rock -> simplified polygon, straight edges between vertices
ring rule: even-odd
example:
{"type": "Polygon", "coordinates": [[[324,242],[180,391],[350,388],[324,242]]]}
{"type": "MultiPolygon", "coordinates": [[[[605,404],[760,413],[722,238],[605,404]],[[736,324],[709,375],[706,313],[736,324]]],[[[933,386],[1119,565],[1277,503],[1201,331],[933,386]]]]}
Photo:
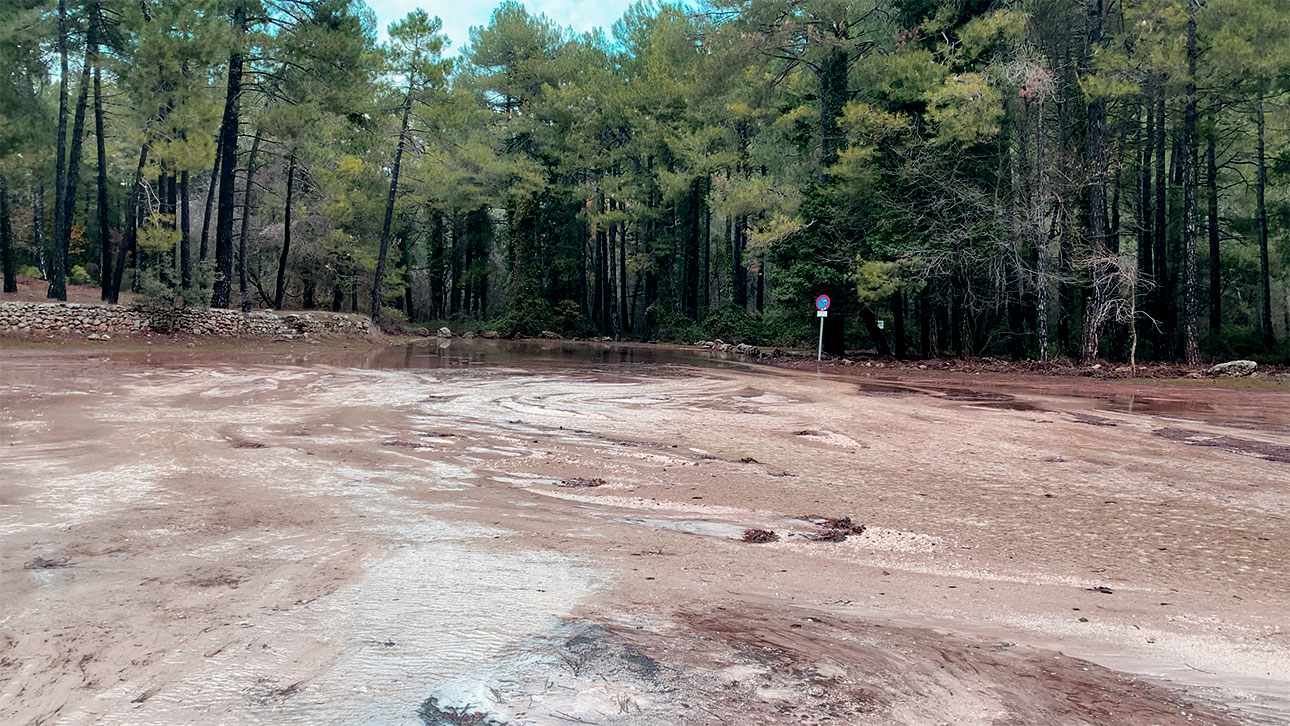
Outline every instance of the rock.
{"type": "Polygon", "coordinates": [[[549,339],[556,340],[563,339],[561,335],[553,331],[548,330],[544,330],[540,333],[539,337],[543,339],[549,339]]]}
{"type": "Polygon", "coordinates": [[[474,339],[478,337],[476,333],[472,331],[468,331],[461,336],[465,339],[474,339]]]}
{"type": "Polygon", "coordinates": [[[445,326],[438,329],[436,336],[442,338],[449,338],[453,337],[452,331],[447,327],[445,326]]]}
{"type": "Polygon", "coordinates": [[[227,336],[294,337],[316,333],[352,336],[356,333],[366,336],[372,330],[366,321],[347,316],[324,313],[279,315],[261,312],[244,315],[230,310],[205,310],[194,308],[167,308],[161,311],[122,306],[74,304],[0,302],[0,335],[10,332],[53,331],[73,335],[97,335],[99,340],[110,340],[109,332],[129,332],[227,336]]]}
{"type": "Polygon", "coordinates": [[[500,332],[493,330],[489,330],[482,333],[481,336],[486,339],[500,339],[501,337],[500,332]]]}
{"type": "Polygon", "coordinates": [[[97,341],[101,339],[97,333],[92,333],[87,336],[87,340],[93,341],[97,341]]]}
{"type": "Polygon", "coordinates": [[[1206,375],[1212,377],[1227,377],[1232,378],[1249,376],[1253,374],[1257,368],[1257,362],[1248,360],[1236,360],[1218,364],[1213,366],[1206,371],[1206,375]]]}

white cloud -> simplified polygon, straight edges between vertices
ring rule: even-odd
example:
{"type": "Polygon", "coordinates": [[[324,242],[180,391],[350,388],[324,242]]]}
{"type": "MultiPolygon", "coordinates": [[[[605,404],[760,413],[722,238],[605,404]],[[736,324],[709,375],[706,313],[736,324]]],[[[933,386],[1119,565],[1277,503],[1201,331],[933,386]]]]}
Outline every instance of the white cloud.
{"type": "MultiPolygon", "coordinates": [[[[421,0],[368,0],[368,5],[375,11],[382,40],[388,26],[419,6],[431,15],[440,17],[451,43],[449,54],[454,56],[469,40],[469,27],[487,24],[498,2],[487,0],[458,0],[454,2],[425,2],[421,0]]],[[[610,27],[628,7],[630,0],[529,0],[522,4],[534,15],[544,13],[558,25],[571,27],[576,31],[585,31],[601,26],[608,35],[610,27]]]]}

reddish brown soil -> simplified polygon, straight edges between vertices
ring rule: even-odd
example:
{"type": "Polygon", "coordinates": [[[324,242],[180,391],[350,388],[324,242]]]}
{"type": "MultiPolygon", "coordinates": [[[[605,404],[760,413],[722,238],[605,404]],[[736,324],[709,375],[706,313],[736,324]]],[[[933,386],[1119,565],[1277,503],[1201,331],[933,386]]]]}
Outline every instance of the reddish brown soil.
{"type": "Polygon", "coordinates": [[[1290,390],[919,372],[891,382],[753,368],[730,370],[654,365],[451,367],[369,371],[306,360],[267,363],[182,352],[76,355],[0,349],[0,574],[6,600],[0,624],[0,722],[122,723],[399,721],[461,705],[506,722],[634,724],[680,723],[1057,724],[1285,723],[1290,717],[1290,642],[1285,604],[1290,598],[1290,465],[1262,455],[1290,445],[1290,390]],[[774,531],[775,541],[744,542],[747,530],[774,531]],[[576,479],[604,482],[594,487],[559,487],[576,479]]]}
{"type": "MultiPolygon", "coordinates": [[[[9,301],[34,302],[58,302],[47,297],[48,282],[36,278],[18,277],[18,291],[14,293],[0,293],[0,302],[9,301]]],[[[67,285],[67,302],[89,304],[101,304],[100,289],[97,285],[67,285]]],[[[136,296],[133,292],[123,291],[120,302],[124,304],[131,302],[136,296]]]]}
{"type": "MultiPolygon", "coordinates": [[[[831,357],[817,362],[812,355],[798,355],[778,355],[764,360],[768,363],[781,368],[809,371],[819,370],[855,372],[861,374],[873,374],[876,370],[885,374],[917,374],[924,371],[958,374],[997,374],[1027,376],[1047,376],[1091,378],[1104,380],[1125,379],[1179,379],[1195,376],[1202,370],[1175,363],[1144,362],[1130,368],[1126,363],[1103,360],[1093,364],[1085,364],[1062,358],[1045,364],[1033,361],[1009,361],[991,358],[937,358],[925,360],[902,360],[865,354],[857,354],[842,358],[831,357]]],[[[1290,373],[1290,364],[1260,364],[1259,369],[1260,377],[1267,378],[1290,373]]]]}

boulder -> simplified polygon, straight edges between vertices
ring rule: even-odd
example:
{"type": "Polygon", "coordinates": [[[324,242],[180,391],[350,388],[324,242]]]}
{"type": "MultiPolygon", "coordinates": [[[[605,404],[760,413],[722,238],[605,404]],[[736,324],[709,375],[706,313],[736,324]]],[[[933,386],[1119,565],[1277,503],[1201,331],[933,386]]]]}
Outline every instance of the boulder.
{"type": "Polygon", "coordinates": [[[1217,364],[1207,370],[1206,375],[1213,377],[1244,377],[1252,375],[1257,370],[1257,362],[1248,360],[1236,360],[1217,364]]]}
{"type": "Polygon", "coordinates": [[[453,332],[447,327],[445,326],[438,329],[436,335],[441,338],[449,338],[453,337],[453,332]]]}
{"type": "Polygon", "coordinates": [[[540,333],[539,337],[543,339],[549,339],[556,340],[563,339],[561,335],[553,331],[548,330],[544,330],[540,333]]]}
{"type": "Polygon", "coordinates": [[[480,336],[486,339],[497,339],[501,338],[500,332],[493,330],[489,330],[483,332],[480,336]]]}
{"type": "Polygon", "coordinates": [[[478,337],[476,333],[472,331],[468,331],[461,336],[465,339],[474,339],[478,337]]]}

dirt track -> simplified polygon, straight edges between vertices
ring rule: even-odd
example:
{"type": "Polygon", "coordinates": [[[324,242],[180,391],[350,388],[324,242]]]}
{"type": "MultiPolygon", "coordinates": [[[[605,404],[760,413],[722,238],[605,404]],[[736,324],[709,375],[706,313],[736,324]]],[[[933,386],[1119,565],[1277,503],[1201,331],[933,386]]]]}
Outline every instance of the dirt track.
{"type": "Polygon", "coordinates": [[[931,378],[879,384],[797,373],[659,365],[599,365],[378,370],[172,357],[49,355],[28,350],[0,356],[0,721],[8,723],[453,723],[479,711],[479,723],[938,723],[1290,723],[1290,461],[1290,393],[1105,382],[931,378]],[[807,516],[851,517],[865,532],[829,539],[807,516]],[[741,541],[749,527],[777,532],[766,545],[741,541]]]}

